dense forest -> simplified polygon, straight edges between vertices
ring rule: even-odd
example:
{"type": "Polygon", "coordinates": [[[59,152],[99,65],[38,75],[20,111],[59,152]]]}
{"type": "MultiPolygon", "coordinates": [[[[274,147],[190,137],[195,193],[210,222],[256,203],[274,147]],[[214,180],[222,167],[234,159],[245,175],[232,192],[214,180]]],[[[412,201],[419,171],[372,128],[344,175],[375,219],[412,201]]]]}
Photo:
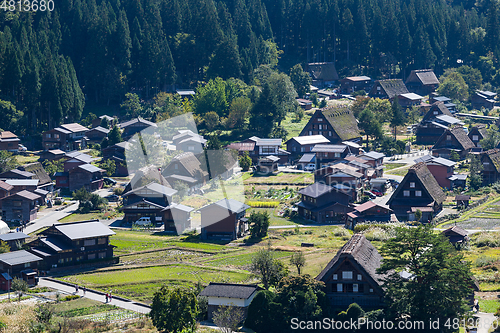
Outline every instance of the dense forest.
{"type": "Polygon", "coordinates": [[[85,103],[103,104],[120,103],[127,92],[134,92],[149,100],[161,90],[194,87],[213,78],[238,78],[249,84],[258,84],[255,70],[264,65],[287,72],[297,63],[335,61],[340,75],[366,74],[375,78],[390,77],[405,77],[410,69],[433,67],[438,75],[460,63],[480,69],[484,81],[499,87],[500,75],[496,75],[500,53],[500,7],[497,0],[348,0],[70,0],[56,1],[54,11],[30,13],[0,9],[0,127],[19,131],[23,134],[35,133],[63,122],[80,120],[85,103]]]}

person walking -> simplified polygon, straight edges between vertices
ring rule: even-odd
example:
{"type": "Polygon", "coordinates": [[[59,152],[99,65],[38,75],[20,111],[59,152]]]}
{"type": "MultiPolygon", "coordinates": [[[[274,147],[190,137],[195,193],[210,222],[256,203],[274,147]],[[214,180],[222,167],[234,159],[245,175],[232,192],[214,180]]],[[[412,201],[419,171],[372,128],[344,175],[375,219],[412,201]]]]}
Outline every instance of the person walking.
{"type": "Polygon", "coordinates": [[[106,303],[108,303],[108,293],[105,294],[106,299],[106,303]]]}
{"type": "Polygon", "coordinates": [[[78,285],[75,285],[75,293],[78,294],[79,290],[79,289],[78,285]]]}
{"type": "Polygon", "coordinates": [[[83,290],[83,295],[87,294],[86,293],[86,288],[84,285],[83,290]]]}

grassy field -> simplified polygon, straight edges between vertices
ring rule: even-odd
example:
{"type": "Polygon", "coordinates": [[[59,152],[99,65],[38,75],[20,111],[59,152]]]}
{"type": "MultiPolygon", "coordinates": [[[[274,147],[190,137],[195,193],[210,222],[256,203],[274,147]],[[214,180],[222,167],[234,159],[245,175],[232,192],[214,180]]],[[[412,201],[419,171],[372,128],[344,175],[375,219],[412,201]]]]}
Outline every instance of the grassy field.
{"type": "MultiPolygon", "coordinates": [[[[211,266],[219,267],[244,268],[248,268],[251,263],[252,258],[255,254],[252,252],[248,252],[244,253],[230,256],[224,256],[223,258],[219,258],[203,262],[207,264],[211,266]]],[[[289,251],[274,251],[274,258],[283,258],[288,257],[293,253],[289,251]]]]}
{"type": "MultiPolygon", "coordinates": [[[[289,115],[283,120],[281,124],[288,132],[287,139],[298,136],[309,120],[310,119],[313,112],[309,112],[309,113],[306,112],[303,118],[300,122],[294,122],[295,117],[290,115],[289,115]]],[[[282,147],[286,147],[283,141],[283,143],[282,147]]]]}
{"type": "Polygon", "coordinates": [[[112,236],[110,243],[117,247],[114,249],[115,255],[128,254],[128,253],[174,247],[206,251],[220,251],[231,250],[221,244],[205,243],[200,242],[197,240],[187,241],[185,236],[154,235],[147,232],[128,231],[116,230],[116,235],[112,236]]]}
{"type": "Polygon", "coordinates": [[[497,300],[489,300],[481,299],[480,297],[479,302],[480,310],[481,312],[492,313],[496,313],[497,310],[500,306],[500,302],[497,300]]]}
{"type": "Polygon", "coordinates": [[[259,176],[255,175],[244,180],[245,185],[265,183],[280,184],[287,185],[285,186],[293,187],[295,183],[301,184],[310,184],[314,183],[314,178],[313,174],[304,172],[306,173],[278,173],[277,175],[263,176],[259,176]]]}
{"type": "Polygon", "coordinates": [[[390,170],[385,169],[385,172],[388,174],[400,176],[405,176],[407,173],[410,167],[411,166],[406,166],[408,167],[404,167],[389,169],[390,170]]]}
{"type": "Polygon", "coordinates": [[[385,172],[389,171],[393,169],[402,167],[406,165],[405,163],[387,163],[383,166],[385,166],[384,171],[385,172]]]}
{"type": "Polygon", "coordinates": [[[144,301],[150,301],[155,291],[163,284],[193,286],[200,282],[204,284],[211,282],[245,282],[251,280],[251,274],[243,271],[225,271],[218,269],[205,267],[186,265],[167,265],[163,266],[159,266],[139,268],[128,268],[124,270],[116,270],[75,275],[62,277],[62,280],[86,286],[89,288],[105,291],[113,290],[113,294],[144,301]]]}
{"type": "Polygon", "coordinates": [[[40,159],[38,155],[30,154],[27,155],[16,155],[16,159],[19,164],[22,165],[34,162],[36,162],[40,159]]]}

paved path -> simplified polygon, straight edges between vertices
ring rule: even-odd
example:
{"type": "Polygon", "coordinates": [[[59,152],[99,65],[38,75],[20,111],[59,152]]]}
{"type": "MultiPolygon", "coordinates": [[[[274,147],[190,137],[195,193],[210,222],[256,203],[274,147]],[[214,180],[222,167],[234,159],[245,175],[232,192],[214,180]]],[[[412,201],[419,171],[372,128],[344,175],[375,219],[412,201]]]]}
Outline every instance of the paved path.
{"type": "MultiPolygon", "coordinates": [[[[81,288],[77,294],[75,291],[75,287],[62,283],[51,280],[41,277],[39,281],[38,285],[42,287],[47,287],[58,290],[63,293],[73,295],[77,295],[91,299],[100,302],[105,303],[105,295],[95,291],[87,290],[85,294],[81,288]]],[[[141,313],[146,314],[150,312],[150,307],[136,303],[132,301],[121,298],[112,297],[112,301],[107,303],[125,309],[141,313]]]]}
{"type": "Polygon", "coordinates": [[[55,211],[50,212],[43,216],[32,221],[32,224],[26,227],[24,231],[25,234],[29,234],[37,231],[42,228],[50,226],[56,223],[61,219],[73,213],[78,207],[78,201],[77,203],[69,205],[61,211],[55,211]]]}

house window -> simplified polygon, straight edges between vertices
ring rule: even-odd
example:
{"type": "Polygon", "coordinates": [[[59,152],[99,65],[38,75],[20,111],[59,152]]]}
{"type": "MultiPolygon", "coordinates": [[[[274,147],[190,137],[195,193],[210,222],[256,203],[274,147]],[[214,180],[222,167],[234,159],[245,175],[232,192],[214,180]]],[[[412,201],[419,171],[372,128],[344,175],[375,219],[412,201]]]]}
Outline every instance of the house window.
{"type": "Polygon", "coordinates": [[[324,129],[322,128],[322,124],[319,124],[319,130],[320,130],[324,129]]]}
{"type": "Polygon", "coordinates": [[[95,245],[95,239],[91,239],[87,240],[84,240],[84,246],[91,246],[95,245]]]}
{"type": "Polygon", "coordinates": [[[353,292],[358,292],[358,284],[353,284],[353,292]]]}
{"type": "Polygon", "coordinates": [[[312,131],[309,131],[309,135],[312,135],[312,131]]]}
{"type": "Polygon", "coordinates": [[[330,137],[332,136],[332,132],[330,131],[328,132],[330,137]]]}
{"type": "Polygon", "coordinates": [[[353,279],[353,272],[351,271],[346,271],[342,272],[342,279],[353,279]]]}
{"type": "Polygon", "coordinates": [[[343,291],[342,284],[337,284],[337,292],[342,292],[343,291]]]}
{"type": "Polygon", "coordinates": [[[373,289],[371,287],[369,290],[370,293],[373,293],[373,289]]]}
{"type": "Polygon", "coordinates": [[[438,111],[434,111],[433,113],[434,115],[438,115],[438,111]]]}
{"type": "Polygon", "coordinates": [[[29,268],[31,265],[31,263],[29,262],[27,263],[25,263],[24,266],[25,268],[29,268]]]}
{"type": "Polygon", "coordinates": [[[404,198],[405,197],[409,197],[410,195],[410,191],[407,190],[403,191],[404,198]]]}
{"type": "Polygon", "coordinates": [[[294,146],[292,150],[295,152],[297,149],[298,148],[294,146]]]}
{"type": "Polygon", "coordinates": [[[51,134],[49,133],[47,133],[46,136],[46,138],[51,138],[51,134]]]}
{"type": "Polygon", "coordinates": [[[341,156],[341,154],[339,153],[334,153],[334,155],[336,158],[340,158],[341,156]]]}
{"type": "Polygon", "coordinates": [[[335,280],[339,279],[338,278],[338,275],[337,274],[333,274],[333,275],[332,279],[335,280]]]}
{"type": "Polygon", "coordinates": [[[87,260],[93,260],[97,257],[96,256],[95,254],[89,254],[87,258],[89,259],[87,260]]]}
{"type": "Polygon", "coordinates": [[[196,147],[192,146],[188,146],[188,150],[190,151],[194,151],[194,148],[196,147]]]}
{"type": "Polygon", "coordinates": [[[18,207],[20,207],[22,205],[22,201],[13,201],[13,206],[18,207]]]}
{"type": "Polygon", "coordinates": [[[98,254],[99,258],[99,259],[103,259],[106,258],[106,252],[102,252],[98,254]]]}
{"type": "Polygon", "coordinates": [[[377,86],[377,91],[380,91],[381,89],[381,87],[379,86],[377,86]]]}
{"type": "Polygon", "coordinates": [[[328,125],[325,124],[323,127],[323,129],[326,129],[324,130],[328,129],[328,125]]]}
{"type": "Polygon", "coordinates": [[[54,134],[54,138],[57,139],[59,139],[59,134],[55,133],[57,134],[54,134]]]}
{"type": "Polygon", "coordinates": [[[106,238],[99,238],[98,240],[98,244],[103,245],[103,244],[107,244],[107,242],[106,238]]]}
{"type": "Polygon", "coordinates": [[[305,147],[301,147],[301,152],[305,152],[305,147]]]}
{"type": "Polygon", "coordinates": [[[178,168],[178,164],[174,164],[174,169],[177,170],[178,168]]]}
{"type": "Polygon", "coordinates": [[[415,188],[415,182],[410,182],[410,188],[415,188]]]}
{"type": "Polygon", "coordinates": [[[357,280],[360,281],[362,280],[362,275],[361,274],[357,274],[357,280]]]}
{"type": "Polygon", "coordinates": [[[318,122],[322,122],[323,120],[323,118],[318,118],[318,122]]]}
{"type": "Polygon", "coordinates": [[[65,263],[64,262],[64,258],[60,258],[59,260],[58,258],[58,263],[61,264],[65,263]]]}
{"type": "Polygon", "coordinates": [[[447,141],[451,141],[451,135],[447,135],[446,139],[447,141]]]}
{"type": "Polygon", "coordinates": [[[415,191],[415,196],[417,197],[421,197],[422,196],[422,192],[420,191],[415,191]]]}
{"type": "Polygon", "coordinates": [[[473,135],[472,138],[473,141],[478,141],[479,139],[478,140],[478,135],[473,135]]]}

